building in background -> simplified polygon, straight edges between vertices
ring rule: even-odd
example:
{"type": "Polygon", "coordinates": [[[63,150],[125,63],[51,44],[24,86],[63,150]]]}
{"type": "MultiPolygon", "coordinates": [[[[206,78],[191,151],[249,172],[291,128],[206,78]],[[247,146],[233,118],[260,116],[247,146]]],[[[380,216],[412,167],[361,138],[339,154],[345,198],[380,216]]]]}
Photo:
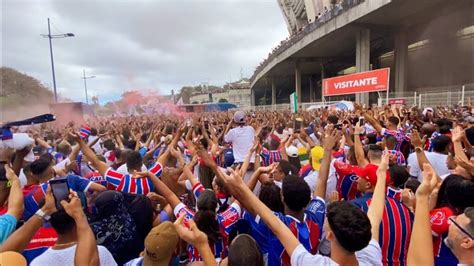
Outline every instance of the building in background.
{"type": "Polygon", "coordinates": [[[467,102],[463,98],[473,98],[474,88],[474,25],[472,13],[474,2],[470,0],[447,1],[443,0],[277,0],[291,34],[269,52],[268,56],[257,65],[251,79],[252,105],[270,105],[289,104],[291,93],[296,93],[299,104],[327,101],[336,101],[345,100],[371,104],[379,103],[379,99],[386,99],[386,92],[376,92],[330,96],[323,95],[323,80],[342,75],[386,68],[390,68],[388,98],[404,98],[410,104],[433,106],[467,102]],[[434,98],[433,93],[439,94],[434,98]]]}
{"type": "Polygon", "coordinates": [[[247,107],[251,106],[251,100],[250,81],[244,78],[240,80],[235,82],[225,84],[223,87],[218,87],[210,86],[205,88],[201,90],[197,90],[193,92],[190,98],[190,104],[217,102],[226,102],[232,103],[240,107],[247,107]]]}

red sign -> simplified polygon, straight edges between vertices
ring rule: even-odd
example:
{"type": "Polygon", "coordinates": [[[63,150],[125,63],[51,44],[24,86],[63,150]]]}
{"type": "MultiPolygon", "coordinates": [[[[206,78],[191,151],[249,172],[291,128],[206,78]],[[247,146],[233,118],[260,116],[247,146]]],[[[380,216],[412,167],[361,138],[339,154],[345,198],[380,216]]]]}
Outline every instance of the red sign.
{"type": "Polygon", "coordinates": [[[399,98],[397,99],[390,99],[388,102],[389,104],[394,105],[405,105],[406,103],[406,99],[403,99],[399,98]]]}
{"type": "Polygon", "coordinates": [[[332,78],[324,79],[323,82],[323,95],[326,96],[342,95],[349,94],[379,91],[384,91],[388,90],[389,86],[389,76],[390,68],[384,68],[371,71],[363,72],[347,75],[332,78]]]}

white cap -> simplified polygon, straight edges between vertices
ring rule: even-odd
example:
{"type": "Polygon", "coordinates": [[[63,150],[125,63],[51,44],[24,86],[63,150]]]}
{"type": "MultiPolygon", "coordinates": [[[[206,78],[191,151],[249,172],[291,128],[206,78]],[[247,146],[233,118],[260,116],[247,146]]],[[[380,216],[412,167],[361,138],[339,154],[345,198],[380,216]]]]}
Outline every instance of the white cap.
{"type": "Polygon", "coordinates": [[[433,112],[434,112],[433,108],[429,107],[425,107],[427,108],[424,108],[423,112],[422,110],[422,115],[425,116],[426,116],[426,115],[428,111],[433,112]]]}
{"type": "Polygon", "coordinates": [[[4,140],[2,146],[5,147],[11,148],[17,150],[21,150],[30,145],[34,145],[34,139],[30,138],[28,134],[24,133],[13,133],[13,138],[8,140],[4,140]]]}
{"type": "Polygon", "coordinates": [[[289,157],[298,157],[298,148],[292,145],[293,146],[290,146],[286,148],[286,152],[289,157]]]}
{"type": "Polygon", "coordinates": [[[244,124],[245,122],[245,118],[246,116],[244,112],[242,111],[238,111],[234,113],[234,122],[238,124],[244,124]]]}

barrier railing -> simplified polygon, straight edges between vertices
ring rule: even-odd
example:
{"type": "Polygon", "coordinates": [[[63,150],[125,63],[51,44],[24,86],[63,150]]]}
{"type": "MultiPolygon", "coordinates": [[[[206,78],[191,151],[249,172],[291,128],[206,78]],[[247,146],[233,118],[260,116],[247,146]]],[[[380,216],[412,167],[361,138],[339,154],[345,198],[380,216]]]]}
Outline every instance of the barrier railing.
{"type": "MultiPolygon", "coordinates": [[[[474,84],[467,84],[460,86],[451,86],[432,88],[432,92],[429,88],[422,88],[417,91],[389,93],[389,100],[396,99],[404,99],[407,106],[416,106],[420,107],[431,106],[440,106],[460,104],[465,105],[474,103],[474,84]]],[[[377,104],[381,105],[386,104],[386,93],[381,93],[377,104]]]]}

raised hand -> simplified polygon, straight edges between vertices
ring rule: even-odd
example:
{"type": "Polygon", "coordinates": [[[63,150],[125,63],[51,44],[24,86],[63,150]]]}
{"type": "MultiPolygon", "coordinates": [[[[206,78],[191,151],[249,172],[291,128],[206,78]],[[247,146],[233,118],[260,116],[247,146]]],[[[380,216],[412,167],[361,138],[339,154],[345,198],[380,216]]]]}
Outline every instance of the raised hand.
{"type": "Polygon", "coordinates": [[[132,175],[132,178],[138,179],[139,178],[143,178],[150,177],[151,173],[149,171],[141,172],[134,171],[132,175]]]}
{"type": "Polygon", "coordinates": [[[274,169],[280,164],[276,162],[275,162],[270,165],[265,167],[261,167],[257,169],[263,173],[269,173],[273,171],[274,171],[274,169]]]}
{"type": "Polygon", "coordinates": [[[333,191],[330,193],[329,202],[329,203],[338,202],[340,200],[338,191],[333,191]]]}
{"type": "Polygon", "coordinates": [[[50,185],[49,184],[45,195],[45,203],[41,209],[44,212],[49,215],[57,211],[54,196],[50,185]]]}
{"type": "Polygon", "coordinates": [[[413,130],[411,136],[410,141],[411,143],[415,148],[418,147],[422,148],[423,147],[425,142],[426,142],[426,136],[423,137],[423,139],[421,139],[419,134],[417,130],[413,130]]]}
{"type": "Polygon", "coordinates": [[[6,164],[4,165],[6,177],[9,181],[14,181],[12,180],[18,179],[18,177],[13,170],[8,164],[6,164]]]}
{"type": "Polygon", "coordinates": [[[431,166],[430,164],[423,164],[423,169],[422,176],[423,174],[423,179],[420,186],[418,188],[416,192],[417,197],[420,196],[427,196],[431,195],[431,194],[436,187],[438,182],[437,176],[434,170],[431,166]]]}
{"type": "Polygon", "coordinates": [[[191,244],[195,246],[204,245],[208,245],[208,240],[207,235],[203,232],[199,230],[196,224],[193,220],[189,220],[189,229],[185,226],[184,221],[184,219],[185,215],[182,215],[175,221],[174,226],[180,238],[191,244]]]}
{"type": "Polygon", "coordinates": [[[455,157],[457,164],[468,171],[472,174],[474,173],[474,164],[473,160],[469,160],[464,156],[457,154],[456,153],[455,157]]]}
{"type": "Polygon", "coordinates": [[[455,142],[461,142],[465,135],[465,132],[459,125],[452,130],[452,141],[455,142]]]}
{"type": "Polygon", "coordinates": [[[75,169],[77,169],[78,165],[76,160],[72,161],[68,163],[66,163],[65,169],[65,173],[69,173],[71,171],[75,169]]]}
{"type": "Polygon", "coordinates": [[[390,154],[389,154],[387,149],[386,148],[382,157],[381,162],[378,167],[377,172],[377,176],[380,172],[380,174],[385,174],[388,169],[388,167],[390,159],[390,154]]]}
{"type": "Polygon", "coordinates": [[[253,144],[250,150],[250,153],[254,153],[257,149],[260,143],[257,137],[254,137],[253,144]]]}
{"type": "Polygon", "coordinates": [[[359,122],[357,122],[354,128],[354,134],[359,135],[363,133],[363,128],[360,124],[360,120],[359,122]]]}
{"type": "Polygon", "coordinates": [[[62,200],[60,203],[63,208],[68,215],[75,219],[81,216],[85,215],[82,206],[81,202],[76,192],[70,190],[69,198],[69,202],[62,200]]]}
{"type": "Polygon", "coordinates": [[[69,131],[68,134],[69,137],[77,142],[80,140],[80,136],[77,132],[69,131]]]}
{"type": "Polygon", "coordinates": [[[323,146],[325,150],[332,150],[336,144],[341,138],[341,132],[338,130],[330,126],[326,129],[324,136],[324,141],[323,146]]]}
{"type": "Polygon", "coordinates": [[[178,150],[180,149],[176,149],[175,147],[169,147],[171,156],[172,156],[177,159],[180,159],[178,158],[182,157],[182,153],[178,150]]]}

